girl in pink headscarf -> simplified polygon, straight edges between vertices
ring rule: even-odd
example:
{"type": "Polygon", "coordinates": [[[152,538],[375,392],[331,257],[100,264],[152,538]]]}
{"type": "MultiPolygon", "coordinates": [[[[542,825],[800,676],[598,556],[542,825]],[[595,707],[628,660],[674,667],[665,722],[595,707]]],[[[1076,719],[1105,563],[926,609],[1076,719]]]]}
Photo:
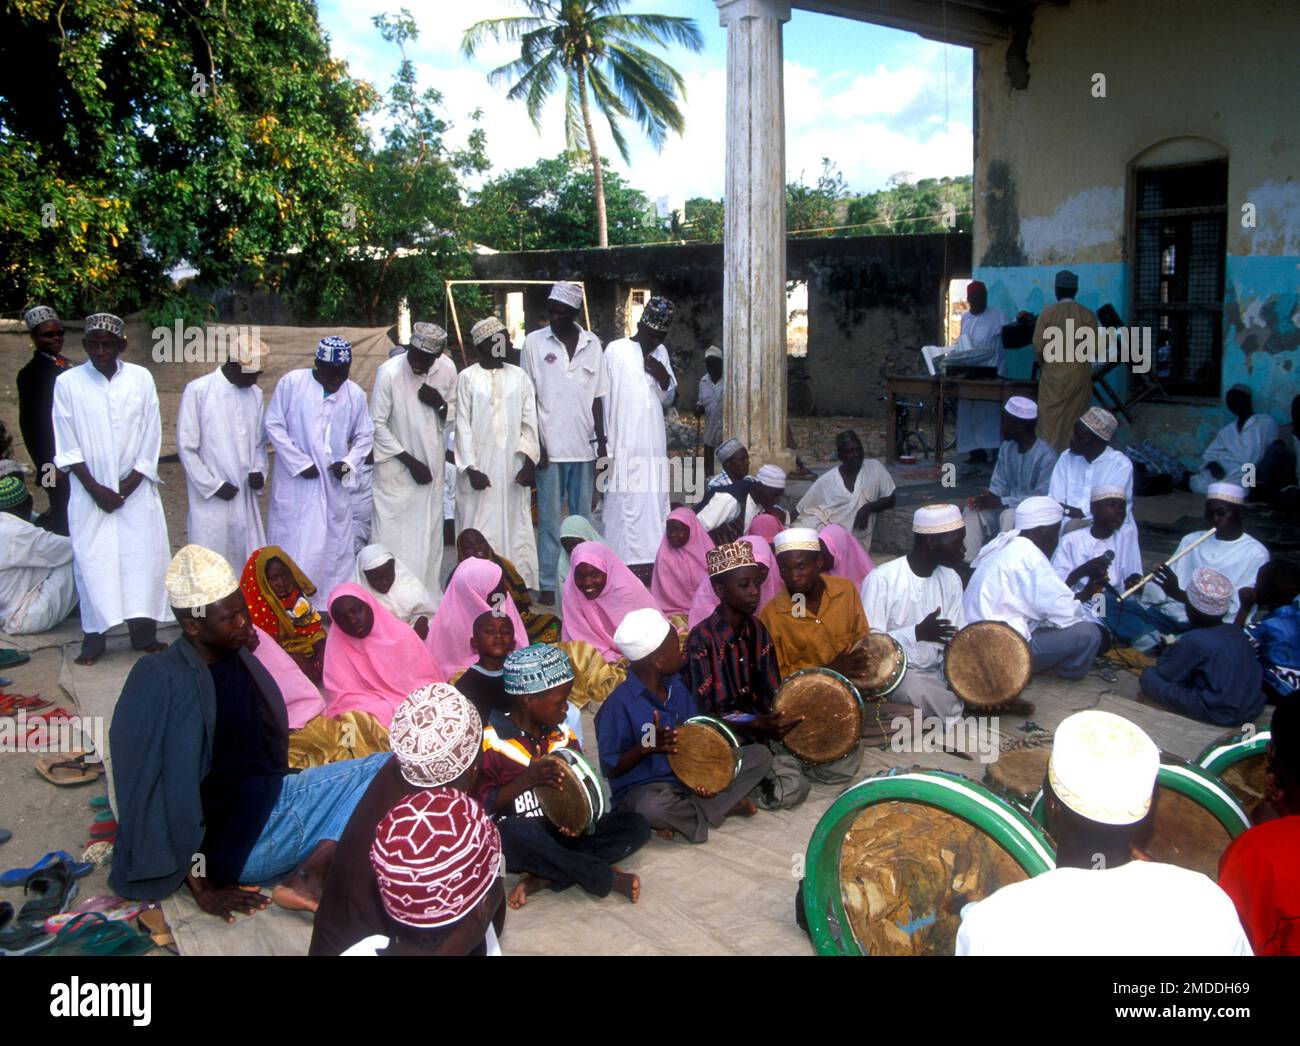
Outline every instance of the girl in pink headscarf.
{"type": "Polygon", "coordinates": [[[613,642],[614,632],[627,614],[634,610],[650,607],[658,609],[655,600],[643,584],[609,547],[592,541],[577,546],[571,556],[571,571],[565,583],[562,640],[581,641],[593,646],[607,662],[617,661],[623,656],[613,642]]]}
{"type": "Polygon", "coordinates": [[[788,526],[771,513],[763,512],[756,515],[751,522],[748,533],[762,538],[769,546],[777,534],[788,526]]]}
{"type": "MultiPolygon", "coordinates": [[[[758,564],[767,568],[767,574],[761,585],[760,600],[757,612],[780,591],[782,584],[773,553],[767,541],[756,535],[746,535],[737,540],[747,542],[753,551],[755,560],[758,564]]],[[[688,627],[692,629],[711,615],[720,602],[712,587],[710,579],[706,576],[697,588],[692,600],[688,617],[688,627]]]]}
{"type": "Polygon", "coordinates": [[[431,682],[444,681],[447,677],[414,630],[383,607],[369,591],[351,582],[339,585],[332,591],[329,604],[332,625],[324,656],[324,686],[327,705],[325,715],[333,717],[352,710],[368,712],[387,729],[395,711],[409,693],[431,682]]]}
{"type": "Polygon", "coordinates": [[[430,628],[428,643],[436,661],[451,677],[478,660],[478,655],[471,647],[474,623],[483,613],[495,610],[512,620],[517,650],[529,646],[528,634],[512,599],[507,591],[502,567],[491,560],[472,557],[459,562],[448,582],[430,628]]]}
{"type": "Polygon", "coordinates": [[[650,592],[665,615],[686,613],[701,578],[707,577],[706,554],[714,545],[693,510],[684,507],[673,510],[667,517],[665,535],[661,542],[656,558],[650,592]]]}
{"type": "Polygon", "coordinates": [[[875,569],[875,565],[858,540],[840,524],[829,524],[819,531],[819,537],[829,550],[833,559],[833,564],[824,572],[832,576],[844,577],[852,581],[855,588],[859,590],[866,576],[875,569]]]}

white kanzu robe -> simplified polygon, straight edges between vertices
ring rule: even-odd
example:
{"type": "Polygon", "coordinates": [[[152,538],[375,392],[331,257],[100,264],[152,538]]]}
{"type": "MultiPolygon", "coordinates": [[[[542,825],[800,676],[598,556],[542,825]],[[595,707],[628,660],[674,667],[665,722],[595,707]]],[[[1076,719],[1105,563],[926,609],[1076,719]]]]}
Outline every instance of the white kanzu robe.
{"type": "MultiPolygon", "coordinates": [[[[981,366],[993,366],[999,375],[1004,377],[1006,368],[1001,329],[1007,322],[1005,315],[1001,310],[987,306],[984,311],[977,315],[967,312],[961,316],[960,333],[968,338],[972,350],[950,354],[947,358],[948,365],[981,366]]],[[[958,453],[968,453],[977,449],[989,450],[998,447],[1001,441],[1000,430],[1001,405],[993,401],[959,399],[958,403],[957,448],[958,453]]]]}
{"type": "MultiPolygon", "coordinates": [[[[1072,531],[1062,536],[1051,560],[1052,567],[1063,582],[1079,566],[1110,551],[1116,556],[1109,566],[1107,574],[1108,583],[1118,591],[1123,591],[1125,579],[1135,574],[1144,574],[1137,541],[1124,539],[1122,529],[1104,540],[1092,535],[1090,526],[1072,531]]],[[[1072,590],[1077,593],[1089,583],[1084,579],[1076,583],[1072,590]]],[[[1085,610],[1093,617],[1097,617],[1091,603],[1084,603],[1085,610]]]]}
{"type": "Polygon", "coordinates": [[[536,589],[538,582],[537,547],[532,523],[530,488],[516,483],[514,479],[527,460],[535,463],[540,455],[534,385],[521,368],[508,364],[489,370],[476,363],[462,371],[457,379],[454,454],[458,474],[456,500],[457,533],[469,528],[480,531],[497,554],[511,560],[528,588],[536,589]],[[487,475],[492,485],[482,491],[475,491],[465,470],[472,468],[487,475]]]}
{"type": "Polygon", "coordinates": [[[314,604],[323,608],[335,586],[352,579],[354,541],[353,508],[355,482],[346,486],[328,470],[331,463],[344,460],[356,474],[372,448],[373,428],[364,393],[351,379],[327,398],[309,368],[287,372],[278,382],[265,415],[265,430],[276,452],[267,529],[270,543],[282,547],[319,590],[314,604]],[[312,479],[300,478],[298,474],[314,464],[321,475],[312,479]]]}
{"type": "Polygon", "coordinates": [[[268,459],[264,426],[263,390],[256,385],[242,389],[231,383],[219,369],[188,384],[183,392],[178,416],[176,437],[178,453],[186,474],[189,509],[187,523],[187,540],[220,553],[238,574],[253,551],[267,544],[259,503],[261,492],[250,489],[247,476],[254,471],[268,478],[268,459]],[[218,489],[227,481],[239,490],[230,502],[215,496],[218,489]]]}
{"type": "Polygon", "coordinates": [[[678,388],[666,346],[659,344],[651,355],[665,367],[671,380],[666,391],[645,369],[645,357],[639,343],[628,338],[612,342],[605,351],[610,380],[608,442],[612,463],[608,476],[598,479],[603,485],[602,527],[605,541],[623,562],[632,565],[652,563],[664,534],[669,507],[669,475],[664,408],[672,403],[678,388]]]}
{"type": "Polygon", "coordinates": [[[1256,414],[1249,418],[1240,432],[1235,420],[1220,430],[1202,457],[1203,467],[1191,477],[1189,485],[1192,492],[1206,494],[1211,483],[1228,482],[1242,485],[1244,465],[1259,465],[1267,447],[1278,438],[1278,427],[1273,418],[1265,414],[1256,414]],[[1216,461],[1225,471],[1222,479],[1215,479],[1205,467],[1216,461]]]}
{"type": "MultiPolygon", "coordinates": [[[[1232,584],[1234,593],[1224,620],[1231,624],[1240,609],[1239,589],[1254,587],[1259,568],[1269,559],[1269,551],[1260,541],[1245,533],[1234,541],[1224,541],[1215,536],[1201,544],[1170,566],[1185,593],[1194,571],[1203,565],[1222,573],[1232,584]]],[[[1141,602],[1154,606],[1178,621],[1187,621],[1186,608],[1181,602],[1169,599],[1159,585],[1149,582],[1141,592],[1141,602]]],[[[1179,544],[1175,555],[1204,535],[1206,531],[1189,533],[1179,544]]]]}
{"type": "Polygon", "coordinates": [[[70,538],[50,533],[8,512],[0,512],[0,543],[4,550],[4,558],[0,567],[0,631],[13,635],[32,634],[50,630],[67,617],[76,605],[77,597],[73,566],[73,546],[70,538]]]}
{"type": "Polygon", "coordinates": [[[967,622],[990,620],[1003,621],[1028,641],[1035,630],[1044,625],[1066,628],[1089,619],[1079,601],[1052,568],[1048,559],[1034,543],[1014,531],[1001,535],[981,552],[963,598],[963,608],[967,622]]]}
{"type": "Polygon", "coordinates": [[[455,425],[457,373],[446,353],[438,355],[426,375],[415,375],[404,354],[392,358],[378,368],[371,397],[371,414],[374,424],[373,522],[370,541],[384,546],[425,586],[436,605],[441,593],[440,577],[443,548],[444,477],[446,429],[455,425]],[[427,466],[433,480],[424,486],[416,483],[407,467],[396,456],[405,451],[427,466]],[[419,387],[426,385],[438,392],[448,404],[446,423],[442,422],[437,411],[418,400],[419,387]]]}
{"type": "MultiPolygon", "coordinates": [[[[1140,561],[1138,534],[1133,508],[1134,484],[1132,463],[1126,455],[1108,447],[1090,464],[1086,458],[1067,450],[1060,455],[1053,470],[1047,495],[1063,506],[1071,506],[1082,510],[1084,521],[1091,521],[1091,492],[1095,487],[1111,485],[1122,487],[1125,493],[1127,511],[1125,520],[1115,537],[1118,562],[1140,561]]],[[[1068,517],[1063,521],[1062,529],[1072,521],[1068,517]]]]}
{"type": "Polygon", "coordinates": [[[915,627],[936,609],[940,609],[940,616],[959,629],[965,625],[960,576],[950,568],[938,566],[929,577],[921,577],[912,572],[907,556],[903,555],[878,567],[867,576],[862,585],[863,606],[872,631],[888,633],[902,646],[907,656],[909,669],[938,671],[942,665],[944,647],[941,643],[917,640],[915,627]]]}
{"type": "Polygon", "coordinates": [[[171,618],[163,583],[170,556],[165,517],[157,488],[161,430],[159,404],[153,380],[146,368],[119,361],[116,374],[110,382],[88,362],[63,372],[55,382],[53,412],[56,447],[55,466],[65,471],[83,461],[96,481],[114,490],[133,470],[146,477],[120,508],[110,514],[101,510],[77,478],[71,477],[69,519],[83,632],[100,633],[131,618],[148,618],[161,622],[171,618]]]}
{"type": "Polygon", "coordinates": [[[895,483],[882,463],[866,457],[856,477],[852,491],[846,487],[838,465],[828,470],[815,481],[797,505],[798,526],[812,526],[818,529],[831,523],[838,523],[857,537],[866,551],[870,552],[871,539],[874,528],[875,514],[870,515],[866,529],[859,531],[854,529],[855,516],[863,505],[886,497],[895,491],[895,483]]]}

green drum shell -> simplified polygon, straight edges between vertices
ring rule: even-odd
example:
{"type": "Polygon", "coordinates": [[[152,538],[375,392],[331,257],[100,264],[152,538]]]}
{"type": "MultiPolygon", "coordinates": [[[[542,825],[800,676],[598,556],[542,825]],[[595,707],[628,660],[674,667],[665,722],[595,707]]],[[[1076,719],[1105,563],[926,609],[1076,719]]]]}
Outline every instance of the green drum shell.
{"type": "Polygon", "coordinates": [[[565,762],[575,771],[583,786],[591,809],[591,821],[586,833],[594,832],[594,826],[608,811],[608,805],[600,777],[580,753],[570,748],[561,748],[549,753],[565,762]]]}
{"type": "Polygon", "coordinates": [[[1271,730],[1262,730],[1249,735],[1239,734],[1217,741],[1206,747],[1195,760],[1196,765],[1217,778],[1243,803],[1253,805],[1264,797],[1242,794],[1253,792],[1249,787],[1239,791],[1227,777],[1228,772],[1242,762],[1263,757],[1271,740],[1271,730]]]}
{"type": "Polygon", "coordinates": [[[845,790],[817,823],[806,851],[802,896],[814,947],[820,955],[864,955],[853,934],[850,919],[844,907],[841,885],[841,851],[846,835],[865,808],[876,803],[900,801],[931,806],[962,819],[990,836],[1030,878],[1055,867],[1055,854],[1050,842],[1039,826],[985,786],[961,776],[938,770],[919,769],[869,778],[845,790]],[[838,940],[831,934],[825,913],[832,912],[841,932],[838,940]]]}

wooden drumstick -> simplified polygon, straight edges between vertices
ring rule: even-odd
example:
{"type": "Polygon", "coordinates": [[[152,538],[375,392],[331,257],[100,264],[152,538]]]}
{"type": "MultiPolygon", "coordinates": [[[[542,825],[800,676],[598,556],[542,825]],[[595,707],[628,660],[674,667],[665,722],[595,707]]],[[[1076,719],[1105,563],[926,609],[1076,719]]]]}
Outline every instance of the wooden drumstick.
{"type": "Polygon", "coordinates": [[[1189,553],[1202,543],[1217,534],[1216,530],[1212,529],[1191,544],[1160,565],[1122,593],[1118,598],[1122,601],[1145,586],[1145,584],[1152,580],[1157,572],[1163,567],[1169,566],[1189,553]]]}

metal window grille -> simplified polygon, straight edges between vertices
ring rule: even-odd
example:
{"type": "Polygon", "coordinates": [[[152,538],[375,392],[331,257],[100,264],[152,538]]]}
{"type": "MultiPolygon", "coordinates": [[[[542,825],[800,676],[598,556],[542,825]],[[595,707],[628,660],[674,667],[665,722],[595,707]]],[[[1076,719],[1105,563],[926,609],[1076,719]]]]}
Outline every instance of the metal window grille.
{"type": "Polygon", "coordinates": [[[1219,396],[1220,388],[1227,205],[1227,164],[1219,162],[1137,171],[1131,322],[1153,330],[1157,351],[1153,371],[1166,391],[1176,395],[1219,396]]]}

